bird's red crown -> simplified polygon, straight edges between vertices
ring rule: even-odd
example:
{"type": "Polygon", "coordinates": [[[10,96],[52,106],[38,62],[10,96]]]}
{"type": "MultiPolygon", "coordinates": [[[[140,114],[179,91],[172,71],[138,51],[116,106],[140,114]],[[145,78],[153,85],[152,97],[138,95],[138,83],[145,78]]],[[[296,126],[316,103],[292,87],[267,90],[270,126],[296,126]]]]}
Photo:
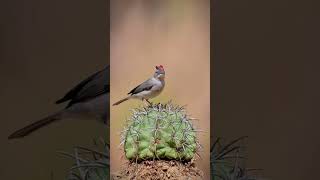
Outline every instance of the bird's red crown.
{"type": "Polygon", "coordinates": [[[156,69],[164,70],[163,66],[161,65],[157,66],[156,65],[156,69]]]}

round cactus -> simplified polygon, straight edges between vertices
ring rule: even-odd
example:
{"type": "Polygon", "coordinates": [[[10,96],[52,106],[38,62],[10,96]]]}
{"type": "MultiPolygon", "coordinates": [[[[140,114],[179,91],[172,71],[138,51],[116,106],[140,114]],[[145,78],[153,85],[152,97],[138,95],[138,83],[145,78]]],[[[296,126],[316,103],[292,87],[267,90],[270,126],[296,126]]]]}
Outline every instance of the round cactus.
{"type": "Polygon", "coordinates": [[[190,116],[188,117],[183,107],[175,106],[170,103],[165,104],[158,104],[133,110],[133,113],[123,134],[122,139],[124,146],[125,155],[127,159],[138,161],[150,159],[164,159],[184,161],[190,161],[195,155],[197,148],[196,132],[192,125],[190,116]]]}

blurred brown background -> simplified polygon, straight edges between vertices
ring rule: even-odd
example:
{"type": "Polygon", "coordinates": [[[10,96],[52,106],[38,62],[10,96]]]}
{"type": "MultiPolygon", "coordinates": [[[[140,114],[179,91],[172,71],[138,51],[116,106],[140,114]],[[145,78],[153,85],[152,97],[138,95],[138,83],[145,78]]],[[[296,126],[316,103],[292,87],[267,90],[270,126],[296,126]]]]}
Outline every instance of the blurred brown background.
{"type": "MultiPolygon", "coordinates": [[[[205,147],[200,154],[202,158],[197,163],[199,167],[205,172],[205,179],[209,179],[209,145],[210,131],[209,127],[210,121],[210,2],[202,0],[178,1],[164,0],[151,1],[147,0],[137,1],[123,1],[111,0],[111,39],[110,43],[111,73],[111,104],[126,96],[131,89],[153,75],[156,65],[162,64],[166,72],[166,86],[161,95],[150,101],[157,102],[166,102],[170,100],[177,104],[186,105],[188,113],[201,120],[195,124],[199,128],[206,132],[199,134],[200,143],[205,147]]],[[[126,162],[124,157],[123,150],[119,147],[120,141],[120,131],[123,130],[126,118],[130,117],[130,109],[136,107],[144,105],[141,101],[135,100],[131,100],[117,106],[111,106],[111,173],[119,170],[120,166],[126,162]]]]}
{"type": "Polygon", "coordinates": [[[320,145],[319,141],[320,133],[319,129],[320,125],[319,103],[320,99],[319,69],[320,65],[319,60],[320,25],[319,2],[310,0],[303,1],[291,0],[270,0],[266,1],[246,0],[215,0],[213,6],[214,21],[213,26],[213,76],[213,104],[214,111],[213,132],[215,136],[221,136],[230,139],[245,135],[249,135],[248,148],[249,152],[248,168],[262,168],[265,176],[275,180],[296,180],[319,179],[320,145]]]}
{"type": "Polygon", "coordinates": [[[43,117],[64,107],[64,105],[55,105],[54,102],[84,78],[101,69],[108,63],[109,56],[108,51],[108,9],[106,0],[96,1],[72,0],[67,1],[59,0],[52,1],[46,0],[32,0],[28,1],[16,0],[5,0],[0,2],[0,20],[1,24],[0,33],[0,116],[1,123],[0,138],[0,156],[1,160],[0,175],[0,180],[18,180],[22,179],[43,180],[51,179],[51,172],[54,180],[63,180],[72,164],[71,160],[58,155],[57,150],[72,152],[72,146],[79,145],[92,147],[92,140],[105,134],[105,129],[99,122],[91,121],[69,121],[53,124],[23,139],[7,141],[7,136],[15,130],[43,117]]]}

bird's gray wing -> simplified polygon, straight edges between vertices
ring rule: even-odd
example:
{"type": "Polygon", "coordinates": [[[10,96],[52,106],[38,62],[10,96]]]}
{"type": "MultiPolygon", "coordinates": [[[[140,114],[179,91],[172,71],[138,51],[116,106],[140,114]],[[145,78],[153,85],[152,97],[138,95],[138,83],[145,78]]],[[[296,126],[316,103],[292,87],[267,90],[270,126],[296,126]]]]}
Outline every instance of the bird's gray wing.
{"type": "Polygon", "coordinates": [[[76,103],[85,101],[100,95],[106,93],[110,92],[110,81],[109,77],[110,73],[110,68],[108,65],[107,67],[100,71],[90,76],[86,79],[81,82],[67,93],[65,96],[56,102],[57,104],[71,100],[70,101],[67,107],[70,107],[71,105],[76,103]]]}
{"type": "Polygon", "coordinates": [[[151,81],[153,80],[149,79],[147,80],[130,91],[128,94],[133,95],[139,93],[143,91],[147,91],[151,89],[153,87],[153,83],[151,81]]]}

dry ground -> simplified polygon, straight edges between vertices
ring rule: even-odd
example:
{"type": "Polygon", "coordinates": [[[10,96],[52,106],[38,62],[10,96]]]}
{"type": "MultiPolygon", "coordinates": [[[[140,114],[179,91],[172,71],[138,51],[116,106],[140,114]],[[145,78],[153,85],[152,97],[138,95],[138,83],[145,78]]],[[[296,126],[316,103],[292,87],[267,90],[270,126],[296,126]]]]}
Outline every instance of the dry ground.
{"type": "Polygon", "coordinates": [[[174,180],[198,180],[203,179],[203,172],[196,167],[194,162],[183,163],[176,161],[154,160],[156,161],[144,161],[140,163],[130,162],[123,166],[120,171],[112,175],[112,180],[169,180],[167,179],[174,180]]]}

